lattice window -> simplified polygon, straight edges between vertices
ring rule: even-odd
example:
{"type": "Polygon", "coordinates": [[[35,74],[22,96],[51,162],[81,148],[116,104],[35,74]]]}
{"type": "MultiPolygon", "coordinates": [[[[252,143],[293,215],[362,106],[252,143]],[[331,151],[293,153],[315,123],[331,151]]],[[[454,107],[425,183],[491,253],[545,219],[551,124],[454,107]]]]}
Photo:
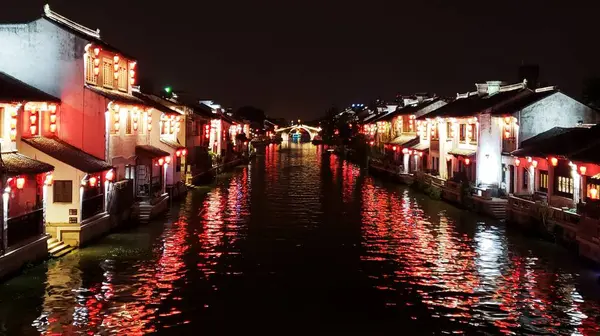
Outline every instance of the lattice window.
{"type": "Polygon", "coordinates": [[[539,189],[542,191],[547,191],[548,189],[548,171],[546,171],[540,170],[540,176],[539,185],[539,189]]]}
{"type": "Polygon", "coordinates": [[[127,88],[128,82],[128,73],[126,65],[126,62],[122,61],[119,63],[120,67],[119,65],[118,89],[122,91],[127,91],[128,87],[127,88]]]}
{"type": "Polygon", "coordinates": [[[103,86],[110,88],[114,88],[114,73],[113,60],[106,58],[103,61],[103,69],[102,73],[103,77],[102,80],[103,86]]]}
{"type": "Polygon", "coordinates": [[[90,55],[86,55],[85,58],[85,77],[86,83],[92,84],[95,85],[97,84],[97,77],[94,73],[94,61],[92,56],[90,55]]]}

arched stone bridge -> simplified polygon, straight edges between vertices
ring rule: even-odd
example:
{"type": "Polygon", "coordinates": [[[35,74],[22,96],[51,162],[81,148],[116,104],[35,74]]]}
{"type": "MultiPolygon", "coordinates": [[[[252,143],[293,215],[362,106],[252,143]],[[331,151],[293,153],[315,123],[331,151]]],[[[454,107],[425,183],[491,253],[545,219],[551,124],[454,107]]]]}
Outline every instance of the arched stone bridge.
{"type": "Polygon", "coordinates": [[[275,130],[276,134],[280,135],[283,141],[285,141],[289,140],[289,134],[300,130],[301,129],[307,132],[310,136],[311,142],[316,137],[321,130],[321,128],[314,127],[306,125],[301,124],[295,125],[288,127],[275,130]]]}

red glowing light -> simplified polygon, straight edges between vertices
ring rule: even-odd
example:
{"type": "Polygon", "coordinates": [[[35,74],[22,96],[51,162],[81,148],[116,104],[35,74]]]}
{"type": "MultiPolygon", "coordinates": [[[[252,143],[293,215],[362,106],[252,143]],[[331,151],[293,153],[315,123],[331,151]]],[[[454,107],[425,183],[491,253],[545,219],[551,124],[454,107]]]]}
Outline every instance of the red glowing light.
{"type": "Polygon", "coordinates": [[[89,180],[89,184],[91,187],[95,187],[97,182],[97,178],[95,177],[90,177],[89,180]]]}
{"type": "Polygon", "coordinates": [[[187,154],[187,149],[182,149],[181,154],[183,155],[181,156],[186,156],[187,154]]]}
{"type": "Polygon", "coordinates": [[[554,157],[550,158],[550,159],[552,166],[557,166],[558,159],[554,157]]]}
{"type": "Polygon", "coordinates": [[[579,168],[580,172],[581,175],[585,175],[587,170],[588,169],[584,166],[580,166],[579,168]]]}
{"type": "Polygon", "coordinates": [[[159,158],[158,160],[158,164],[161,165],[165,164],[164,163],[164,159],[163,158],[159,158]]]}
{"type": "Polygon", "coordinates": [[[537,160],[533,160],[531,163],[534,168],[536,168],[538,164],[537,160]]]}
{"type": "Polygon", "coordinates": [[[394,145],[392,148],[393,151],[396,151],[397,149],[396,145],[395,147],[394,145]]]}
{"type": "Polygon", "coordinates": [[[470,163],[470,159],[469,158],[465,158],[464,163],[465,161],[465,165],[469,165],[470,163]]]}
{"type": "Polygon", "coordinates": [[[44,184],[48,186],[51,186],[53,181],[53,177],[52,173],[48,173],[45,178],[45,180],[44,184]]]}
{"type": "Polygon", "coordinates": [[[23,177],[17,177],[16,182],[17,189],[23,189],[25,184],[25,178],[23,177]]]}
{"type": "Polygon", "coordinates": [[[112,169],[108,171],[105,175],[105,179],[108,181],[113,181],[114,177],[114,172],[112,169]]]}
{"type": "Polygon", "coordinates": [[[515,159],[515,165],[518,166],[520,165],[520,159],[516,158],[518,159],[515,159]]]}
{"type": "Polygon", "coordinates": [[[175,154],[176,154],[177,157],[180,157],[181,155],[181,150],[177,150],[175,154]]]}
{"type": "Polygon", "coordinates": [[[168,164],[171,162],[171,158],[172,157],[168,156],[166,157],[165,158],[165,163],[168,164]]]}

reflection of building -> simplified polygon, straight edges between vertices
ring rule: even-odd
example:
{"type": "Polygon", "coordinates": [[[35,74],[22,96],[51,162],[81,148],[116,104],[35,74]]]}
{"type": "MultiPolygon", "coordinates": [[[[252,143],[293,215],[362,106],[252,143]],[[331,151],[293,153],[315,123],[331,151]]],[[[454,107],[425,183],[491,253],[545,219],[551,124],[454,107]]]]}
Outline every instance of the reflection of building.
{"type": "Polygon", "coordinates": [[[51,122],[59,108],[60,100],[25,84],[3,73],[0,73],[0,133],[2,182],[2,216],[0,220],[0,277],[18,269],[26,263],[45,258],[47,254],[46,236],[44,229],[45,219],[48,215],[48,189],[52,190],[51,186],[53,178],[52,173],[54,166],[22,154],[23,140],[41,134],[52,133],[51,122]]]}

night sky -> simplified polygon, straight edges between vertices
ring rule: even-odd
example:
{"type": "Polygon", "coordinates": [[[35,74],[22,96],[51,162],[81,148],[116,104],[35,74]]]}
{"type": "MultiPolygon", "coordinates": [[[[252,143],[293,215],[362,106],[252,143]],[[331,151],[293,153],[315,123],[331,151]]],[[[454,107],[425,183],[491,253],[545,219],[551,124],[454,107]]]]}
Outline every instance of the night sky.
{"type": "MultiPolygon", "coordinates": [[[[377,97],[392,99],[396,93],[408,94],[425,91],[448,95],[475,89],[474,82],[496,79],[516,82],[517,67],[523,62],[540,64],[542,81],[559,86],[562,90],[579,97],[583,78],[598,74],[600,70],[597,17],[600,6],[597,2],[524,0],[512,1],[398,1],[386,3],[375,1],[339,1],[334,4],[304,1],[294,6],[285,1],[183,1],[179,0],[157,1],[140,0],[98,1],[50,0],[51,9],[93,29],[99,28],[103,39],[138,58],[141,77],[150,77],[158,87],[169,85],[230,106],[255,105],[275,117],[312,119],[322,115],[333,102],[341,107],[353,102],[364,102],[377,97]]],[[[0,21],[9,22],[33,20],[41,16],[44,0],[1,0],[0,21]]]]}

